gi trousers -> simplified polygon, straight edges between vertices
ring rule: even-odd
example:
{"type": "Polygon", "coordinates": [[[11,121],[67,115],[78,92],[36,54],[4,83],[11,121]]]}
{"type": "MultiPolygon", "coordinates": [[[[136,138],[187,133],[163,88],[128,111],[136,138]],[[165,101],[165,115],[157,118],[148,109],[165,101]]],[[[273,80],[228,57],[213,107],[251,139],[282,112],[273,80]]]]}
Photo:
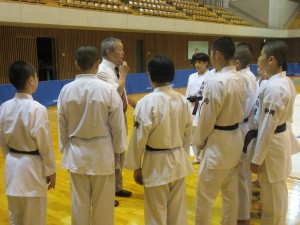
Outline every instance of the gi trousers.
{"type": "Polygon", "coordinates": [[[72,225],[114,225],[114,206],[115,188],[114,190],[115,182],[115,174],[105,175],[88,175],[82,174],[70,173],[71,185],[72,216],[72,225]]]}
{"type": "Polygon", "coordinates": [[[288,193],[286,183],[286,179],[281,181],[275,182],[270,183],[266,169],[265,164],[262,164],[261,171],[258,178],[261,188],[262,213],[261,221],[261,225],[282,225],[286,224],[286,216],[288,208],[288,193]]]}
{"type": "Polygon", "coordinates": [[[242,156],[239,164],[238,179],[238,220],[249,220],[250,218],[251,205],[252,189],[252,173],[250,169],[250,153],[248,149],[247,153],[242,153],[242,156]]]}
{"type": "Polygon", "coordinates": [[[47,197],[27,197],[11,196],[7,196],[8,202],[9,217],[10,225],[46,225],[47,205],[47,197]]]}
{"type": "Polygon", "coordinates": [[[170,183],[164,185],[151,187],[145,187],[144,190],[145,219],[145,225],[187,225],[188,223],[187,219],[186,204],[186,199],[185,178],[181,178],[183,179],[176,180],[170,183]]]}
{"type": "Polygon", "coordinates": [[[235,225],[237,222],[237,207],[238,199],[237,195],[238,187],[238,166],[230,169],[208,169],[206,165],[206,161],[203,160],[200,166],[200,168],[197,186],[196,199],[195,225],[211,225],[211,212],[213,204],[220,190],[221,191],[222,199],[222,225],[235,225]]]}

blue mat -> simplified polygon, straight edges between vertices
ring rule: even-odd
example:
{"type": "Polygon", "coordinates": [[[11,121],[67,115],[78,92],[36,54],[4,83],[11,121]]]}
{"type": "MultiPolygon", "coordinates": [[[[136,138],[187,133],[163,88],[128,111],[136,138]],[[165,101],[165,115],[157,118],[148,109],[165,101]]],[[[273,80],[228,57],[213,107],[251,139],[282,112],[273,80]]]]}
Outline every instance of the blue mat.
{"type": "MultiPolygon", "coordinates": [[[[33,95],[34,99],[46,106],[55,105],[57,101],[60,91],[64,85],[74,80],[70,79],[68,80],[60,80],[44,81],[40,81],[37,91],[33,95]]],[[[126,88],[127,94],[151,92],[152,88],[149,81],[147,73],[136,73],[134,74],[128,74],[126,81],[126,88]]],[[[194,69],[188,69],[186,70],[177,70],[172,84],[173,88],[179,88],[187,86],[189,75],[197,71],[194,69]]],[[[11,85],[0,85],[0,104],[14,97],[15,93],[15,88],[11,85]]],[[[300,63],[292,63],[288,65],[288,74],[295,76],[300,76],[300,63]]],[[[250,64],[250,70],[257,76],[257,64],[250,64]]],[[[294,84],[300,84],[300,80],[294,80],[294,84]]]]}

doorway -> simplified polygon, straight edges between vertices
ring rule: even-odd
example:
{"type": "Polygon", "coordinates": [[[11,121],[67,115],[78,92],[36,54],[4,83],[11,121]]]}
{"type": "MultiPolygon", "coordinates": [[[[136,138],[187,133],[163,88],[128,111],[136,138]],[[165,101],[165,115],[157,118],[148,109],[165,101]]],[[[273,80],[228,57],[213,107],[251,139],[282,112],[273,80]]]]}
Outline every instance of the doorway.
{"type": "Polygon", "coordinates": [[[40,37],[36,38],[37,47],[38,67],[38,73],[39,79],[40,81],[55,80],[56,78],[56,67],[55,62],[56,62],[55,58],[54,43],[54,39],[52,38],[51,38],[40,37]]]}

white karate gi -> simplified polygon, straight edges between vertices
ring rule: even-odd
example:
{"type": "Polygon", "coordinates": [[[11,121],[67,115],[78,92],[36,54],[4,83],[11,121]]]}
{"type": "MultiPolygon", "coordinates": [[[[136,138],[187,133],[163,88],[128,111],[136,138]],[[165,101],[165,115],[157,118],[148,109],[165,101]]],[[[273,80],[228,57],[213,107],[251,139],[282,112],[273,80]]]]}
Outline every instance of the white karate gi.
{"type": "MultiPolygon", "coordinates": [[[[250,153],[251,145],[249,145],[248,148],[249,149],[246,154],[242,154],[239,166],[238,194],[238,220],[250,220],[250,215],[251,199],[252,195],[250,191],[252,187],[251,188],[252,182],[252,174],[250,170],[250,153]]],[[[244,114],[244,118],[248,120],[250,116],[253,112],[256,99],[257,84],[255,75],[250,71],[250,67],[240,70],[241,73],[245,79],[247,90],[248,96],[246,101],[246,105],[244,114]]],[[[247,133],[250,129],[250,122],[244,122],[240,124],[243,134],[243,139],[247,133]]]]}
{"type": "Polygon", "coordinates": [[[228,131],[214,129],[214,125],[223,126],[229,126],[240,123],[244,120],[244,112],[247,94],[244,79],[234,66],[224,67],[221,71],[214,72],[207,81],[204,90],[204,98],[198,125],[193,136],[192,143],[198,146],[204,147],[204,152],[202,162],[200,166],[196,197],[196,219],[195,224],[207,225],[211,225],[211,210],[213,203],[219,191],[222,190],[223,204],[223,209],[222,224],[227,225],[232,224],[236,224],[237,216],[237,195],[238,177],[237,170],[242,152],[243,141],[242,136],[242,132],[240,128],[233,130],[226,130],[228,131]]]}
{"type": "Polygon", "coordinates": [[[5,169],[6,193],[8,200],[10,224],[37,225],[46,225],[47,196],[47,186],[46,177],[55,173],[56,169],[54,154],[52,146],[47,109],[38,102],[33,100],[32,96],[24,93],[16,93],[14,98],[2,104],[0,110],[0,143],[5,160],[6,158],[5,169]],[[10,152],[9,147],[21,151],[33,151],[38,150],[40,155],[33,155],[14,153],[10,152]]]}
{"type": "Polygon", "coordinates": [[[72,225],[76,225],[103,224],[104,220],[106,225],[110,225],[114,223],[114,195],[115,191],[114,187],[115,183],[114,176],[115,166],[114,153],[120,153],[125,151],[126,144],[126,135],[121,100],[117,91],[112,85],[98,79],[95,75],[88,74],[86,75],[78,75],[74,81],[64,86],[59,96],[58,102],[58,106],[60,150],[63,154],[62,163],[62,167],[68,169],[71,177],[72,205],[72,225]]]}
{"type": "Polygon", "coordinates": [[[187,175],[193,172],[193,168],[188,157],[188,152],[191,138],[192,120],[188,102],[184,96],[173,90],[171,86],[156,87],[153,93],[147,95],[138,102],[134,112],[134,118],[135,124],[132,133],[125,162],[125,168],[133,170],[142,168],[142,172],[144,184],[145,204],[145,225],[187,225],[185,179],[187,175]],[[167,149],[159,151],[145,151],[146,145],[156,149],[167,149]]]}
{"type": "MultiPolygon", "coordinates": [[[[104,58],[103,59],[98,70],[97,77],[102,80],[111,84],[117,89],[118,87],[118,78],[116,74],[115,69],[116,65],[109,61],[104,58]]],[[[122,172],[124,165],[125,156],[125,152],[119,154],[119,163],[116,167],[115,172],[115,191],[117,192],[121,190],[123,190],[123,185],[122,172]]],[[[126,115],[124,111],[124,118],[126,129],[127,132],[127,124],[126,115]]],[[[127,97],[125,89],[124,91],[126,99],[127,101],[127,97]]],[[[121,104],[122,106],[122,101],[121,104]]]]}
{"type": "Polygon", "coordinates": [[[296,94],[295,88],[293,82],[287,77],[285,72],[283,72],[273,76],[265,83],[258,96],[261,104],[257,113],[259,121],[258,134],[254,155],[251,162],[261,166],[259,177],[259,180],[261,188],[261,198],[263,206],[261,222],[262,225],[281,225],[285,224],[287,210],[288,196],[286,184],[286,179],[291,171],[291,142],[289,128],[283,132],[274,134],[276,127],[285,123],[288,123],[287,128],[292,119],[294,101],[296,94]]]}
{"type": "MultiPolygon", "coordinates": [[[[264,89],[264,86],[267,82],[267,80],[264,80],[260,81],[259,78],[256,82],[256,99],[253,112],[250,115],[248,124],[250,128],[250,130],[258,130],[259,124],[258,111],[260,110],[259,108],[261,104],[259,96],[259,92],[263,89],[264,89]]],[[[252,159],[254,154],[256,143],[256,138],[254,138],[250,143],[248,148],[247,149],[247,153],[249,150],[250,155],[249,156],[250,163],[252,159]]],[[[250,193],[252,193],[252,186],[251,189],[250,193]]]]}
{"type": "MultiPolygon", "coordinates": [[[[194,73],[189,76],[188,83],[185,96],[186,96],[186,98],[193,96],[197,96],[199,97],[203,95],[204,83],[205,79],[209,76],[209,70],[207,70],[204,74],[200,74],[197,72],[194,73]]],[[[198,123],[199,114],[201,105],[202,104],[202,100],[199,100],[199,103],[198,108],[195,115],[193,117],[193,132],[198,123]]],[[[195,161],[201,161],[201,158],[199,154],[198,156],[198,151],[197,146],[192,145],[191,147],[193,151],[194,155],[195,161]]],[[[189,102],[190,106],[190,110],[192,114],[195,106],[195,103],[193,103],[189,102]]]]}

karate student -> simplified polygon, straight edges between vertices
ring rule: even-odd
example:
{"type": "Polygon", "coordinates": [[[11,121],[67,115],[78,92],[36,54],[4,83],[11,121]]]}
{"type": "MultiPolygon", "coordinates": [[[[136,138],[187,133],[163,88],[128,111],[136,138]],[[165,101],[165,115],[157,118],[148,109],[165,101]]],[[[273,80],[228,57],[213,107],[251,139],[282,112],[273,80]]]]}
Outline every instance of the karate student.
{"type": "Polygon", "coordinates": [[[99,52],[96,47],[87,45],[77,49],[75,65],[80,73],[74,81],[64,86],[60,93],[58,101],[58,112],[59,132],[60,150],[63,154],[62,161],[62,167],[70,171],[71,187],[72,217],[71,216],[72,225],[94,225],[101,224],[110,225],[114,224],[114,212],[115,180],[115,154],[124,152],[126,147],[126,134],[121,100],[117,91],[112,85],[98,79],[96,75],[100,61],[99,58],[99,52]]]}
{"type": "Polygon", "coordinates": [[[35,69],[32,64],[25,61],[16,61],[10,65],[8,72],[8,78],[17,91],[14,98],[2,104],[0,108],[0,144],[5,161],[5,173],[6,193],[8,202],[9,218],[10,224],[17,225],[46,225],[47,203],[47,190],[55,188],[56,174],[56,167],[50,132],[47,108],[32,99],[32,95],[36,90],[38,86],[38,78],[35,69]]]}
{"type": "MultiPolygon", "coordinates": [[[[248,123],[250,115],[253,112],[256,99],[256,78],[254,74],[250,70],[249,64],[252,56],[251,52],[248,46],[243,44],[244,43],[239,43],[236,47],[235,51],[234,60],[235,66],[238,72],[239,70],[243,76],[247,86],[247,91],[248,95],[245,108],[244,115],[244,120],[242,124],[240,124],[244,138],[250,129],[250,124],[248,123]]],[[[251,196],[252,175],[250,169],[250,150],[243,153],[240,162],[239,167],[238,194],[238,225],[250,225],[250,218],[251,196]]],[[[249,150],[252,146],[248,146],[249,150]]]]}
{"type": "Polygon", "coordinates": [[[288,205],[288,194],[286,184],[286,179],[290,173],[291,169],[291,136],[287,129],[287,123],[290,123],[292,119],[294,101],[296,94],[295,88],[293,83],[286,75],[282,68],[287,59],[287,55],[288,51],[287,46],[283,41],[270,41],[265,44],[258,59],[258,65],[260,69],[265,71],[268,79],[261,89],[258,96],[259,110],[255,112],[258,117],[259,124],[254,155],[252,159],[251,166],[252,172],[257,173],[261,189],[262,212],[261,225],[281,225],[285,224],[288,205]]]}
{"type": "MultiPolygon", "coordinates": [[[[198,119],[199,115],[196,115],[199,109],[202,102],[202,94],[204,86],[204,81],[209,74],[209,70],[207,68],[209,61],[209,57],[207,54],[203,53],[197,53],[192,56],[191,64],[192,63],[197,71],[189,76],[188,83],[185,96],[190,102],[190,106],[191,112],[193,115],[194,120],[193,123],[193,130],[196,125],[197,127],[198,119]]],[[[198,153],[197,147],[192,145],[191,147],[193,151],[194,159],[193,164],[199,164],[201,160],[201,159],[200,155],[197,155],[198,153]]]]}
{"type": "Polygon", "coordinates": [[[174,78],[175,70],[173,62],[168,57],[160,55],[156,55],[148,62],[149,80],[154,90],[153,93],[147,95],[138,102],[134,112],[134,126],[131,137],[125,162],[125,167],[134,171],[134,178],[136,183],[144,186],[145,225],[187,225],[185,177],[194,171],[189,159],[188,154],[191,137],[192,127],[192,120],[188,101],[179,93],[173,90],[170,84],[174,78]]]}
{"type": "Polygon", "coordinates": [[[193,137],[192,143],[204,151],[200,166],[196,196],[196,208],[195,225],[211,225],[211,211],[213,203],[217,196],[219,191],[221,190],[223,202],[222,221],[222,225],[236,224],[237,218],[238,166],[242,152],[243,142],[242,133],[239,125],[244,119],[244,111],[247,94],[247,88],[243,76],[238,72],[233,64],[233,58],[235,51],[235,45],[231,38],[227,37],[222,37],[217,39],[212,43],[210,53],[210,60],[215,70],[210,76],[205,85],[203,93],[203,103],[201,108],[199,122],[193,137]]]}

